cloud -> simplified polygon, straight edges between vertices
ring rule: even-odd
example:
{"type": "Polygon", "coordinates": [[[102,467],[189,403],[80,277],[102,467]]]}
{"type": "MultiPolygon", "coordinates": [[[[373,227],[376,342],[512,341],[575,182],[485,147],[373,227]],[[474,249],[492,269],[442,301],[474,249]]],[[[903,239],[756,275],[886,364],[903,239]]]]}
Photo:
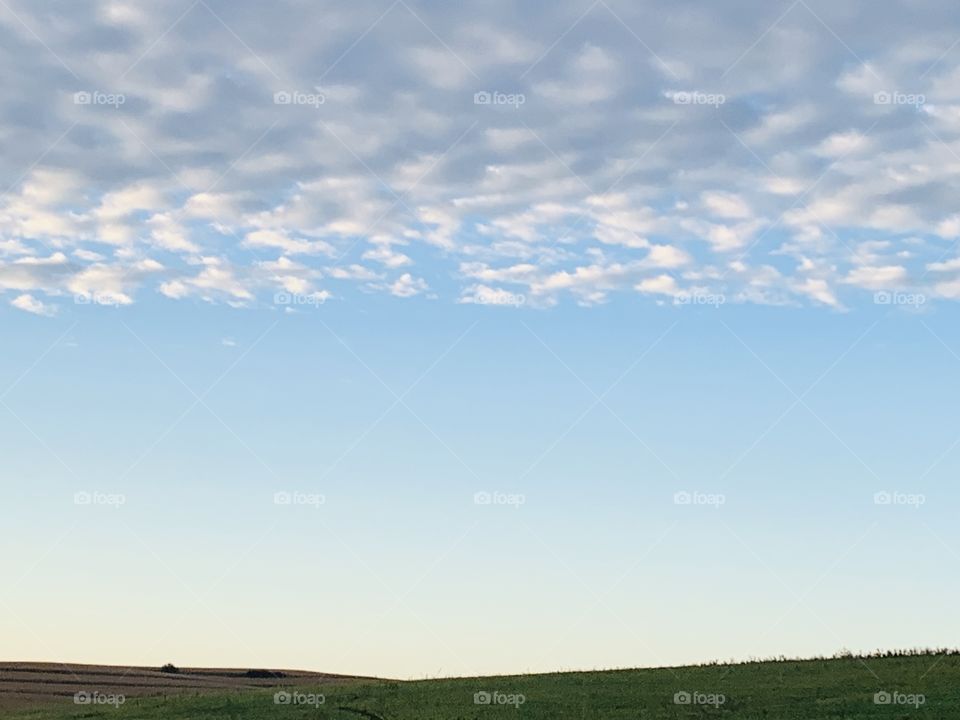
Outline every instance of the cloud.
{"type": "Polygon", "coordinates": [[[838,157],[843,156],[866,149],[869,145],[868,137],[857,131],[849,131],[847,132],[835,133],[825,139],[816,147],[815,152],[830,157],[838,157]]]}
{"type": "Polygon", "coordinates": [[[689,264],[692,260],[691,256],[686,252],[673,246],[667,245],[652,245],[647,256],[643,262],[644,265],[652,267],[670,268],[674,268],[689,264]]]}
{"type": "Polygon", "coordinates": [[[382,246],[366,251],[362,256],[363,259],[376,261],[384,265],[389,268],[396,268],[412,264],[412,260],[405,254],[394,251],[388,247],[382,246]]]}
{"type": "Polygon", "coordinates": [[[801,282],[798,282],[795,286],[796,291],[805,295],[824,305],[836,308],[841,306],[836,296],[826,280],[819,278],[808,278],[801,282]]]}
{"type": "Polygon", "coordinates": [[[927,270],[938,272],[960,270],[960,258],[954,258],[947,261],[937,262],[931,263],[927,265],[927,270]]]}
{"type": "Polygon", "coordinates": [[[407,298],[415,296],[424,292],[429,289],[427,284],[423,279],[414,277],[409,273],[404,273],[393,283],[389,287],[390,294],[402,298],[407,298]]]}
{"type": "Polygon", "coordinates": [[[662,274],[657,276],[644,279],[634,287],[639,293],[652,294],[676,295],[680,292],[675,279],[671,275],[662,274]]]}
{"type": "Polygon", "coordinates": [[[172,26],[184,10],[109,0],[86,12],[80,6],[9,0],[19,22],[6,24],[3,58],[14,71],[0,90],[0,133],[6,153],[0,180],[0,293],[7,299],[101,292],[125,304],[150,295],[249,306],[278,293],[329,293],[328,281],[345,301],[375,291],[403,298],[432,292],[450,303],[478,297],[478,286],[525,296],[532,307],[568,302],[595,305],[638,292],[653,297],[695,287],[739,300],[844,308],[871,302],[872,289],[904,286],[952,300],[955,268],[942,255],[960,233],[956,208],[958,77],[943,34],[956,20],[948,3],[878,6],[865,0],[817,9],[822,25],[801,9],[778,17],[754,9],[685,3],[680,14],[667,7],[597,6],[576,23],[563,3],[529,12],[500,3],[463,7],[433,0],[383,11],[346,2],[281,4],[265,27],[251,0],[223,4],[216,17],[198,7],[159,40],[154,29],[172,26]],[[867,48],[868,63],[857,62],[847,48],[867,48]],[[910,28],[896,38],[883,30],[891,27],[910,28]],[[39,44],[29,28],[44,28],[39,44]]]}
{"type": "Polygon", "coordinates": [[[717,191],[704,192],[701,198],[709,214],[722,218],[731,219],[744,219],[752,216],[752,212],[744,199],[737,194],[717,191]]]}
{"type": "Polygon", "coordinates": [[[10,303],[14,307],[29,313],[47,317],[53,317],[56,313],[56,307],[46,304],[29,294],[22,294],[15,297],[10,303]]]}
{"type": "Polygon", "coordinates": [[[221,258],[213,257],[204,257],[200,261],[204,269],[194,275],[163,282],[159,288],[160,293],[171,299],[180,299],[193,295],[197,295],[206,300],[213,301],[219,298],[235,301],[243,301],[252,300],[254,296],[252,292],[237,276],[233,267],[221,258]]]}
{"type": "Polygon", "coordinates": [[[613,55],[603,48],[587,44],[569,64],[561,78],[545,81],[535,86],[535,92],[559,104],[592,104],[611,99],[619,91],[620,64],[613,55]]]}
{"type": "Polygon", "coordinates": [[[844,279],[844,282],[861,287],[875,290],[902,287],[907,277],[907,269],[897,265],[887,265],[878,267],[866,266],[853,269],[844,279]]]}
{"type": "Polygon", "coordinates": [[[276,248],[287,254],[319,254],[332,255],[336,252],[331,245],[322,241],[315,241],[291,239],[286,232],[274,230],[257,230],[247,234],[243,242],[244,246],[252,248],[276,248]]]}
{"type": "Polygon", "coordinates": [[[44,265],[61,265],[67,262],[66,256],[61,252],[56,252],[47,257],[25,256],[14,260],[14,264],[25,265],[33,265],[37,266],[44,265]]]}
{"type": "Polygon", "coordinates": [[[199,253],[199,247],[187,238],[186,232],[179,222],[173,219],[169,213],[157,213],[149,218],[145,223],[151,228],[150,239],[157,248],[174,252],[189,253],[199,253]]]}
{"type": "Polygon", "coordinates": [[[936,226],[935,233],[941,237],[950,238],[960,237],[960,215],[952,215],[952,216],[941,221],[936,226]]]}
{"type": "Polygon", "coordinates": [[[505,307],[518,307],[527,303],[524,295],[513,292],[505,288],[492,287],[481,284],[477,284],[464,288],[457,302],[463,304],[474,304],[505,307]]]}

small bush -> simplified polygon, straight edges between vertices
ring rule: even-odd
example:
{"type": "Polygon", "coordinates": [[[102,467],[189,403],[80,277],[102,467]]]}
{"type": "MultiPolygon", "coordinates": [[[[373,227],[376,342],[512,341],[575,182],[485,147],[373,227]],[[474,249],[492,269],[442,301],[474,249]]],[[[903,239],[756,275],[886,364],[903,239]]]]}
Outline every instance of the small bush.
{"type": "Polygon", "coordinates": [[[164,673],[175,674],[179,673],[181,671],[176,666],[170,663],[167,663],[160,668],[160,671],[164,673]]]}

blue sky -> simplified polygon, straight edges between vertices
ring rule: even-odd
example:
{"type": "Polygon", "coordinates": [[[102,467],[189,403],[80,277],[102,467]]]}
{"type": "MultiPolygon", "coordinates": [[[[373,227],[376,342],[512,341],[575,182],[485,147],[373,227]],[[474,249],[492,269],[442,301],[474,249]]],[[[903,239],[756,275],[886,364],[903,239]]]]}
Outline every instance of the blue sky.
{"type": "Polygon", "coordinates": [[[404,677],[666,664],[725,658],[957,643],[952,568],[958,559],[956,385],[960,364],[957,185],[960,33],[950,4],[729,4],[558,3],[535,11],[499,1],[474,8],[402,1],[379,5],[279,3],[266,20],[255,3],[201,1],[163,7],[116,1],[9,5],[0,16],[3,89],[0,218],[0,498],[6,586],[0,593],[0,626],[8,659],[294,667],[404,677]]]}
{"type": "Polygon", "coordinates": [[[895,310],[834,313],[798,308],[647,306],[529,310],[371,297],[364,304],[331,304],[296,314],[156,300],[123,308],[84,306],[51,320],[5,310],[5,335],[13,340],[0,368],[10,389],[3,397],[5,574],[11,579],[3,596],[5,646],[12,657],[147,664],[286,665],[403,677],[662,664],[766,654],[804,654],[952,641],[956,552],[956,375],[960,370],[955,313],[948,307],[920,316],[895,310]]]}

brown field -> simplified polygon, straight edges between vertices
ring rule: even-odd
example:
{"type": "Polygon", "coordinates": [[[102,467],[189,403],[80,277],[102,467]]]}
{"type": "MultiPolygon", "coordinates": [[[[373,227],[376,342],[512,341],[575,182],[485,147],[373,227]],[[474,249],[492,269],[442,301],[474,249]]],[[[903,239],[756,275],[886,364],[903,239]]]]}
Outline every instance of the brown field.
{"type": "Polygon", "coordinates": [[[156,667],[131,667],[21,662],[0,662],[0,717],[6,711],[59,703],[72,703],[74,694],[83,691],[105,694],[121,694],[128,698],[148,696],[178,695],[208,692],[291,686],[326,685],[359,678],[342,675],[291,670],[264,670],[201,668],[180,668],[178,673],[163,673],[156,667]],[[250,677],[251,672],[255,675],[270,673],[269,677],[250,677]]]}

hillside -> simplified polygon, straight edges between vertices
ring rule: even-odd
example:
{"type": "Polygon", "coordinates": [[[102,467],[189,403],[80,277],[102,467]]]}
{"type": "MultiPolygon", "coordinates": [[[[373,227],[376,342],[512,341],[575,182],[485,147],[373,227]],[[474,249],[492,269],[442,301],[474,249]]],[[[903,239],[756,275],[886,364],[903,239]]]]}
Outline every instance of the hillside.
{"type": "MultiPolygon", "coordinates": [[[[300,689],[246,688],[239,677],[232,692],[195,686],[203,671],[188,674],[179,692],[170,683],[162,688],[167,697],[127,697],[122,704],[74,704],[71,698],[22,709],[12,716],[18,720],[49,720],[86,719],[189,720],[212,717],[221,720],[283,720],[287,718],[402,720],[459,720],[505,717],[551,720],[577,719],[638,720],[726,717],[742,720],[765,719],[858,720],[870,718],[960,718],[960,656],[929,654],[901,656],[765,662],[688,667],[400,682],[353,679],[323,675],[286,677],[275,682],[288,686],[295,680],[300,689]]],[[[240,674],[244,671],[205,671],[240,674]]]]}
{"type": "Polygon", "coordinates": [[[77,693],[87,693],[91,700],[86,710],[94,708],[94,694],[124,698],[124,706],[138,698],[248,691],[260,688],[292,687],[310,685],[326,685],[360,678],[302,671],[201,668],[178,668],[175,673],[163,672],[159,668],[25,662],[0,662],[0,718],[15,709],[43,706],[82,710],[85,706],[74,703],[77,693]]]}

